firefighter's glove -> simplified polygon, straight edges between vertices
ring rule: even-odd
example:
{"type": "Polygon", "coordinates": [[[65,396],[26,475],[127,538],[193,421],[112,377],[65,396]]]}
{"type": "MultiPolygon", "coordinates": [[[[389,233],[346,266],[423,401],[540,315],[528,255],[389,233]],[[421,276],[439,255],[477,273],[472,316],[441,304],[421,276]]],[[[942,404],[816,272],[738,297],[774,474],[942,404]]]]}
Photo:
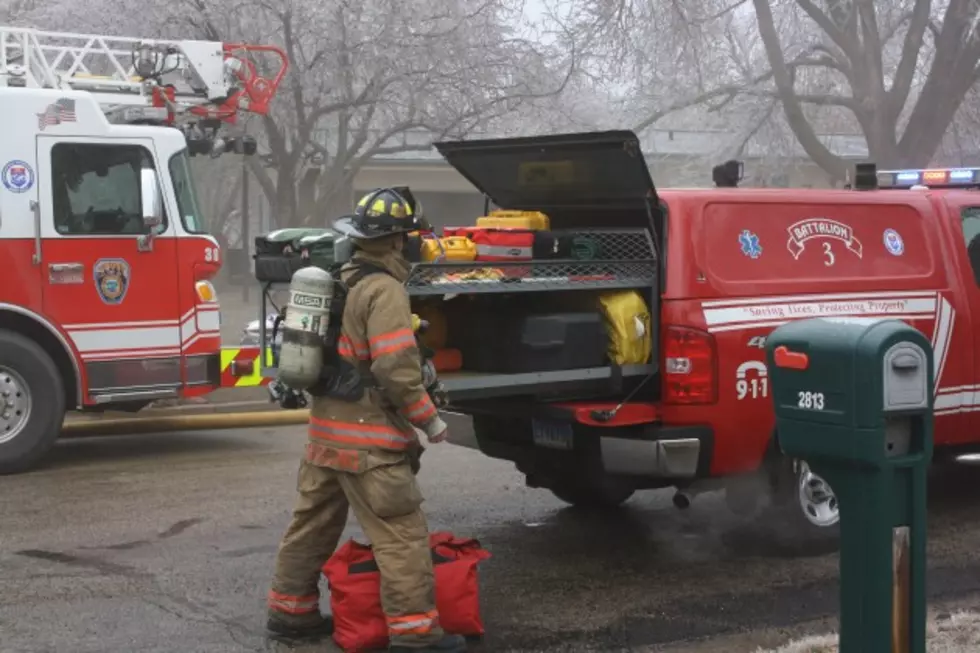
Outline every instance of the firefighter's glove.
{"type": "Polygon", "coordinates": [[[434,444],[442,442],[448,438],[448,425],[437,415],[424,425],[421,430],[426,434],[428,442],[434,444]]]}

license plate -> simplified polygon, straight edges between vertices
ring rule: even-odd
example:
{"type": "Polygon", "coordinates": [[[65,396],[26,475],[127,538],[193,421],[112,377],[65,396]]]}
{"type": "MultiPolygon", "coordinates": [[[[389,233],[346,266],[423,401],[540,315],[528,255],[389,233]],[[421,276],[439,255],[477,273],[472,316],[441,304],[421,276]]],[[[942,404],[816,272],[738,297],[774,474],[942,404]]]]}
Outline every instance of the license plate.
{"type": "Polygon", "coordinates": [[[571,450],[573,447],[573,431],[571,423],[546,421],[534,419],[532,422],[532,434],[534,444],[541,447],[564,450],[571,450]]]}

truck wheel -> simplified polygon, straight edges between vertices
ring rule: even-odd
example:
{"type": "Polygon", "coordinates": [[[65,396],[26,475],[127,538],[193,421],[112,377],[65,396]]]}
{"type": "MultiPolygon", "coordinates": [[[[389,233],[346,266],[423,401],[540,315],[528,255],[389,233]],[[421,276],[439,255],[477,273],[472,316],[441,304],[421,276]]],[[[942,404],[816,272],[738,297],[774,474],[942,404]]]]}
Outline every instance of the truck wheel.
{"type": "Polygon", "coordinates": [[[588,483],[569,479],[556,482],[549,489],[558,499],[579,508],[588,509],[606,509],[618,507],[632,497],[634,490],[628,487],[610,483],[588,483]]]}
{"type": "Polygon", "coordinates": [[[763,517],[772,532],[773,541],[782,548],[802,553],[825,553],[836,549],[840,543],[839,506],[837,498],[828,482],[813,472],[806,462],[785,459],[779,462],[779,468],[774,475],[772,504],[763,517]]]}
{"type": "Polygon", "coordinates": [[[8,331],[0,331],[0,474],[11,474],[25,471],[31,467],[50,449],[60,432],[65,413],[65,394],[62,380],[52,359],[38,344],[21,335],[8,331]]]}

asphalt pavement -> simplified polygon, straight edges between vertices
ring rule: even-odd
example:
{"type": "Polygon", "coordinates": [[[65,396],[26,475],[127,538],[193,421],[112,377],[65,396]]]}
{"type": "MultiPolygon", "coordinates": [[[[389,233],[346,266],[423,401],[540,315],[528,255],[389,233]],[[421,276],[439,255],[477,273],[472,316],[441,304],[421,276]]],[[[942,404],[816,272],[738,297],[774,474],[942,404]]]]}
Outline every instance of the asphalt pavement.
{"type": "MultiPolygon", "coordinates": [[[[265,598],[278,540],[290,517],[298,460],[305,437],[302,427],[81,439],[60,442],[46,465],[28,474],[0,478],[0,653],[182,652],[204,653],[290,650],[264,638],[265,598]]],[[[444,443],[426,451],[420,476],[431,526],[478,538],[494,556],[481,566],[483,616],[489,634],[473,651],[754,651],[758,644],[772,645],[800,632],[831,626],[837,604],[836,557],[773,545],[772,525],[733,517],[717,494],[700,495],[686,512],[673,508],[669,491],[639,493],[621,510],[595,516],[567,508],[546,491],[527,489],[510,464],[487,459],[470,449],[444,443]]],[[[931,502],[930,591],[933,601],[967,598],[980,592],[980,568],[975,551],[980,540],[980,469],[963,467],[945,471],[934,484],[931,502]]],[[[457,437],[468,437],[465,420],[452,420],[457,437]]],[[[336,650],[324,644],[293,649],[300,652],[336,650]]],[[[351,520],[347,536],[360,534],[351,520]]]]}

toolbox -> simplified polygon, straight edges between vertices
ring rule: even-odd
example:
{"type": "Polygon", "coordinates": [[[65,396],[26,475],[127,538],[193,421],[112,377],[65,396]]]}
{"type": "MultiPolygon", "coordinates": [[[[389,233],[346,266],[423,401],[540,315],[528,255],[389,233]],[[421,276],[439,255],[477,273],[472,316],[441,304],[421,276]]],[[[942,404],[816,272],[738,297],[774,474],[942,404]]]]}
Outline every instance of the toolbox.
{"type": "Polygon", "coordinates": [[[453,336],[459,341],[465,371],[495,373],[524,373],[600,367],[607,365],[608,338],[602,314],[598,312],[559,312],[520,314],[483,307],[469,315],[463,332],[453,336]]]}

